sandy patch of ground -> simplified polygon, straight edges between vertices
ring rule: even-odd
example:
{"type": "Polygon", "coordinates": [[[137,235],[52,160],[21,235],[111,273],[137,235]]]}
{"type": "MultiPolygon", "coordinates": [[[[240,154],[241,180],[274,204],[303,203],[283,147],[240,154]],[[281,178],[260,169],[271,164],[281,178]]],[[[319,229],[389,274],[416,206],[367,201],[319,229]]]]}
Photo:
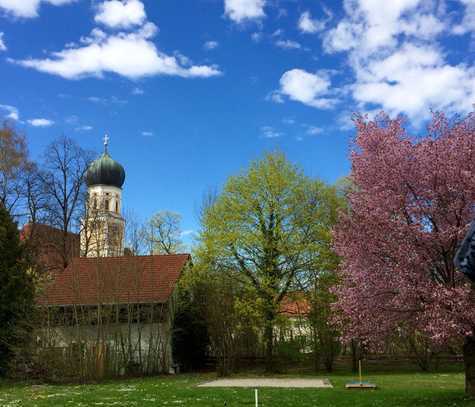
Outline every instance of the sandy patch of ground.
{"type": "Polygon", "coordinates": [[[233,379],[220,379],[198,385],[198,387],[243,387],[250,388],[267,387],[290,388],[332,388],[332,385],[328,379],[298,378],[256,378],[242,379],[237,378],[233,379]]]}

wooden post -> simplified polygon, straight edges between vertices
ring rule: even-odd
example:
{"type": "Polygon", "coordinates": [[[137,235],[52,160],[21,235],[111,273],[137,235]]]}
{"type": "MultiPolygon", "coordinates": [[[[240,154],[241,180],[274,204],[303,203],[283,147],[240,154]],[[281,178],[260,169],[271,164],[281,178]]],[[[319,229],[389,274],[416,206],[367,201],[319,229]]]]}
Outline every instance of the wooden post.
{"type": "Polygon", "coordinates": [[[361,358],[359,361],[359,382],[362,383],[362,373],[361,358]]]}
{"type": "Polygon", "coordinates": [[[102,341],[101,341],[97,344],[96,351],[96,378],[99,379],[103,379],[104,375],[104,345],[102,341]]]}

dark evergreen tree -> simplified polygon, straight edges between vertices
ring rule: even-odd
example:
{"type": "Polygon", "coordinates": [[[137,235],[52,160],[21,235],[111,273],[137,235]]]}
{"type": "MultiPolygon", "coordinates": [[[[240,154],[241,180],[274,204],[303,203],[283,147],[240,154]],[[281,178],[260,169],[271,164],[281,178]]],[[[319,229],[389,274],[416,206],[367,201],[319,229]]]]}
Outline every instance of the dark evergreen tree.
{"type": "Polygon", "coordinates": [[[31,330],[30,322],[33,313],[34,287],[30,264],[26,247],[20,240],[19,233],[17,226],[13,221],[4,206],[0,203],[0,376],[6,375],[9,364],[18,349],[28,341],[31,330]]]}

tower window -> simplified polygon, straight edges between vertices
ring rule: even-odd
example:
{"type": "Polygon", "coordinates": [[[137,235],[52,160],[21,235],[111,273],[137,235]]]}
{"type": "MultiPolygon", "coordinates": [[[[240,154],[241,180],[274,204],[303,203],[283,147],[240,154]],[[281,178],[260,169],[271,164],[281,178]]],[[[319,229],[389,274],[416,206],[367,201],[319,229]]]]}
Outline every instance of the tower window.
{"type": "Polygon", "coordinates": [[[105,204],[104,207],[105,205],[105,210],[108,211],[109,211],[109,199],[106,198],[105,200],[105,204]]]}
{"type": "Polygon", "coordinates": [[[119,213],[119,208],[118,201],[116,201],[115,204],[115,209],[116,213],[119,213]]]}

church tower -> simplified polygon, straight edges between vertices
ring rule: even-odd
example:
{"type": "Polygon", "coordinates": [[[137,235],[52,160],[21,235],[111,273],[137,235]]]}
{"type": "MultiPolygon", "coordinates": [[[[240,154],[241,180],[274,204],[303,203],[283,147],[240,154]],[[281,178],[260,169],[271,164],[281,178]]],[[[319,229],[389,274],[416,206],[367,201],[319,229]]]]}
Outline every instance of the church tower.
{"type": "Polygon", "coordinates": [[[88,197],[86,207],[86,215],[82,222],[81,239],[81,255],[88,257],[99,257],[122,256],[124,251],[124,243],[125,221],[121,214],[122,206],[122,189],[125,179],[125,169],[109,155],[108,148],[109,138],[106,134],[104,138],[104,153],[97,159],[90,164],[86,174],[86,181],[88,188],[88,197]]]}

